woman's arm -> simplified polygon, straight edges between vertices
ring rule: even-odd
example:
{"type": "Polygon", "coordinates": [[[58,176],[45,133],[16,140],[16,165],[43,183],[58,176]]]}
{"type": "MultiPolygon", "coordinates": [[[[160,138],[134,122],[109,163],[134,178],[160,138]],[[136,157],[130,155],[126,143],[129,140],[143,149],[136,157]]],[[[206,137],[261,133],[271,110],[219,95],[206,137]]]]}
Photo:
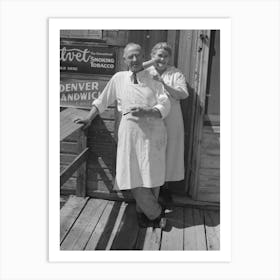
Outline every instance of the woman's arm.
{"type": "Polygon", "coordinates": [[[185,82],[178,84],[179,87],[180,85],[179,89],[177,89],[166,84],[162,78],[158,75],[153,77],[155,78],[154,79],[162,83],[162,84],[164,88],[168,93],[170,96],[176,100],[179,100],[187,98],[189,95],[189,94],[185,85],[184,86],[185,82]]]}
{"type": "Polygon", "coordinates": [[[145,69],[149,67],[154,65],[156,62],[160,61],[160,58],[156,58],[152,59],[148,61],[146,61],[142,63],[143,69],[145,69]]]}
{"type": "Polygon", "coordinates": [[[188,93],[188,92],[182,89],[176,89],[168,85],[163,81],[161,82],[166,90],[171,96],[172,97],[177,100],[179,100],[187,98],[189,94],[188,93]]]}
{"type": "Polygon", "coordinates": [[[175,86],[177,87],[173,87],[165,83],[161,76],[159,74],[155,76],[153,76],[154,79],[160,82],[161,82],[165,89],[171,97],[175,99],[175,100],[179,100],[187,98],[189,95],[186,85],[186,82],[184,77],[182,73],[178,73],[175,80],[175,86]]]}

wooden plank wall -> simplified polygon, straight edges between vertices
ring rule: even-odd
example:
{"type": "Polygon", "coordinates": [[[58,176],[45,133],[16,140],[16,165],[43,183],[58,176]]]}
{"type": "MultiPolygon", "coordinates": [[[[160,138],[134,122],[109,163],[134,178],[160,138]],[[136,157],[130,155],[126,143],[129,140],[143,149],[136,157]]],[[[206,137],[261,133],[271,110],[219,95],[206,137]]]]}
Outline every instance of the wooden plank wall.
{"type": "Polygon", "coordinates": [[[220,202],[220,30],[212,30],[211,33],[209,55],[209,60],[207,81],[206,96],[205,113],[201,141],[200,158],[198,184],[197,199],[203,201],[220,202]]]}
{"type": "MultiPolygon", "coordinates": [[[[79,133],[75,133],[69,137],[65,139],[60,144],[60,171],[64,170],[75,158],[79,153],[78,140],[77,142],[78,134],[79,133]]],[[[71,193],[75,193],[77,177],[77,172],[75,172],[71,178],[61,187],[62,193],[66,194],[71,193]]]]}
{"type": "MultiPolygon", "coordinates": [[[[112,190],[115,173],[116,147],[115,128],[115,107],[111,105],[101,116],[97,116],[88,130],[87,137],[87,144],[90,149],[90,153],[87,168],[87,191],[93,191],[97,190],[107,192],[112,190]]],[[[61,165],[61,169],[63,169],[75,158],[78,153],[78,145],[77,140],[78,134],[74,134],[74,135],[64,140],[61,144],[61,152],[60,157],[61,165]]],[[[67,193],[73,193],[76,187],[77,173],[75,172],[73,176],[63,185],[62,192],[67,193]]]]}
{"type": "Polygon", "coordinates": [[[150,56],[151,50],[155,44],[159,42],[163,42],[167,41],[167,30],[130,30],[128,34],[128,42],[132,42],[137,43],[141,45],[144,51],[144,60],[149,60],[150,56]]]}
{"type": "MultiPolygon", "coordinates": [[[[120,121],[120,116],[116,109],[116,104],[112,104],[104,113],[96,117],[87,131],[87,144],[90,149],[90,155],[88,160],[87,171],[88,178],[87,183],[87,191],[88,193],[96,191],[109,193],[112,189],[114,183],[115,171],[116,151],[118,126],[120,121]]],[[[116,71],[125,70],[126,68],[123,61],[123,48],[128,40],[128,31],[124,30],[103,30],[103,42],[111,46],[115,46],[117,58],[117,64],[116,71]]],[[[75,134],[63,141],[60,146],[60,160],[61,170],[63,170],[75,157],[78,153],[77,134],[75,134]]],[[[72,30],[66,30],[61,33],[62,38],[73,39],[81,38],[92,42],[89,30],[82,30],[78,31],[72,30]]],[[[75,193],[77,178],[77,172],[61,187],[61,193],[68,194],[75,193]]],[[[83,78],[90,79],[92,75],[71,74],[67,76],[70,79],[79,79],[83,78]]]]}
{"type": "Polygon", "coordinates": [[[220,202],[220,126],[218,125],[214,126],[210,125],[204,125],[202,133],[200,156],[199,172],[198,185],[197,199],[203,201],[220,202]]]}
{"type": "Polygon", "coordinates": [[[198,59],[197,55],[198,41],[198,30],[181,30],[176,33],[169,31],[168,33],[169,37],[168,42],[172,45],[175,50],[174,57],[174,65],[177,65],[178,67],[184,74],[186,79],[189,96],[187,99],[181,101],[181,106],[184,122],[185,144],[185,183],[181,192],[189,192],[190,186],[190,178],[193,172],[192,165],[193,149],[192,145],[193,141],[194,121],[195,113],[195,107],[197,95],[197,87],[198,59]]]}
{"type": "MultiPolygon", "coordinates": [[[[92,193],[96,191],[108,193],[111,192],[113,187],[115,174],[117,138],[117,133],[120,120],[120,115],[117,111],[116,104],[112,104],[105,112],[95,118],[92,123],[87,132],[87,144],[90,149],[90,154],[87,167],[87,193],[92,193]]],[[[117,64],[116,71],[127,70],[123,60],[123,50],[128,41],[128,36],[129,32],[126,30],[103,30],[102,36],[103,42],[107,45],[114,46],[116,50],[117,60],[117,64]]],[[[60,146],[60,162],[61,170],[65,168],[75,157],[78,153],[77,134],[75,134],[63,141],[60,146]]],[[[61,38],[74,39],[81,39],[91,41],[90,30],[65,30],[61,32],[61,38]]],[[[77,172],[75,172],[71,178],[62,186],[61,191],[62,193],[69,194],[75,193],[77,178],[77,172]]],[[[90,79],[91,75],[73,74],[68,76],[69,79],[79,79],[83,78],[90,79]]]]}
{"type": "MultiPolygon", "coordinates": [[[[215,78],[219,77],[219,72],[215,73],[219,64],[219,60],[213,63],[216,68],[208,67],[209,48],[215,46],[215,54],[217,59],[219,55],[219,43],[210,44],[209,38],[211,38],[209,30],[180,30],[178,40],[178,33],[176,37],[176,31],[168,31],[168,40],[175,52],[173,59],[174,64],[176,65],[176,54],[177,56],[177,66],[185,75],[190,96],[185,100],[181,101],[181,106],[184,120],[185,130],[185,166],[186,170],[185,183],[185,189],[181,191],[187,192],[193,199],[207,201],[219,202],[219,178],[220,174],[219,167],[220,154],[219,145],[219,122],[213,126],[213,123],[204,124],[203,119],[207,110],[207,105],[211,105],[210,93],[208,89],[212,89],[211,84],[209,81],[210,77],[215,78]],[[204,41],[200,38],[206,35],[208,39],[204,41]],[[210,95],[206,99],[206,94],[210,95]]],[[[214,111],[219,114],[218,110],[214,111]]]]}
{"type": "Polygon", "coordinates": [[[219,116],[220,114],[220,31],[218,30],[212,30],[211,33],[210,51],[209,58],[209,62],[208,79],[207,84],[206,105],[206,112],[207,114],[219,116]]]}

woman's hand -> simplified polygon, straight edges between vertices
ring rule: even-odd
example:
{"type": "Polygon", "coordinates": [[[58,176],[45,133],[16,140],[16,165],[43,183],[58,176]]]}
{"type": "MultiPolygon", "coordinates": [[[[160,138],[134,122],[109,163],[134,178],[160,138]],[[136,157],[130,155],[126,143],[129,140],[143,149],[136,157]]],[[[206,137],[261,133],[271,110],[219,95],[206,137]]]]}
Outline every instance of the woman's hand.
{"type": "Polygon", "coordinates": [[[88,118],[80,118],[78,117],[73,120],[75,122],[73,123],[81,124],[85,125],[83,127],[83,129],[87,129],[90,125],[91,124],[91,120],[88,118]]]}
{"type": "Polygon", "coordinates": [[[153,79],[161,83],[165,83],[164,82],[160,75],[159,74],[155,74],[154,76],[153,74],[153,79]]]}

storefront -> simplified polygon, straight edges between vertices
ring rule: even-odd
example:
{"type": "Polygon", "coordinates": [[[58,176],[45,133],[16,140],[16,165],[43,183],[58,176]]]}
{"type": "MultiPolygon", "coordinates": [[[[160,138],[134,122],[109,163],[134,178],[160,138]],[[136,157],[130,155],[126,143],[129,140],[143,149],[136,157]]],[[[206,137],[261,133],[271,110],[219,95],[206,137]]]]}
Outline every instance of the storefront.
{"type": "MultiPolygon", "coordinates": [[[[186,175],[184,181],[174,185],[173,191],[183,196],[188,195],[195,200],[219,202],[219,157],[220,148],[219,141],[219,42],[219,31],[201,30],[61,30],[60,57],[60,102],[61,110],[66,107],[73,107],[88,110],[93,100],[99,96],[111,76],[118,71],[126,70],[122,57],[124,46],[129,42],[139,43],[143,47],[145,60],[149,59],[152,46],[161,41],[167,41],[172,46],[173,52],[171,63],[178,67],[185,75],[190,96],[181,103],[184,120],[185,140],[185,157],[186,175]]],[[[87,143],[90,149],[90,154],[87,165],[87,196],[109,196],[114,193],[113,188],[115,173],[117,134],[120,117],[115,106],[111,106],[93,121],[87,135],[87,143]]],[[[76,156],[77,134],[61,142],[61,170],[76,156]]],[[[62,193],[74,193],[76,179],[75,175],[64,184],[61,190],[62,193]]]]}

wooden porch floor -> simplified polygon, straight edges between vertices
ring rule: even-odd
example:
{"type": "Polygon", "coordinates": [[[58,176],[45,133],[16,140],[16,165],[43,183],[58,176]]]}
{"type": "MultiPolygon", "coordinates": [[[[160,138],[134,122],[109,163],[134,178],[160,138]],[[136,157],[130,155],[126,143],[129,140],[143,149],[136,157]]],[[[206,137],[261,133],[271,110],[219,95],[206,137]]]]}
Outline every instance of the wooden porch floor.
{"type": "Polygon", "coordinates": [[[207,210],[190,207],[171,207],[171,209],[166,211],[167,223],[167,228],[164,230],[151,228],[138,228],[134,203],[130,203],[90,198],[83,198],[71,196],[60,210],[60,246],[61,250],[219,250],[220,246],[220,216],[218,210],[207,210]]]}

